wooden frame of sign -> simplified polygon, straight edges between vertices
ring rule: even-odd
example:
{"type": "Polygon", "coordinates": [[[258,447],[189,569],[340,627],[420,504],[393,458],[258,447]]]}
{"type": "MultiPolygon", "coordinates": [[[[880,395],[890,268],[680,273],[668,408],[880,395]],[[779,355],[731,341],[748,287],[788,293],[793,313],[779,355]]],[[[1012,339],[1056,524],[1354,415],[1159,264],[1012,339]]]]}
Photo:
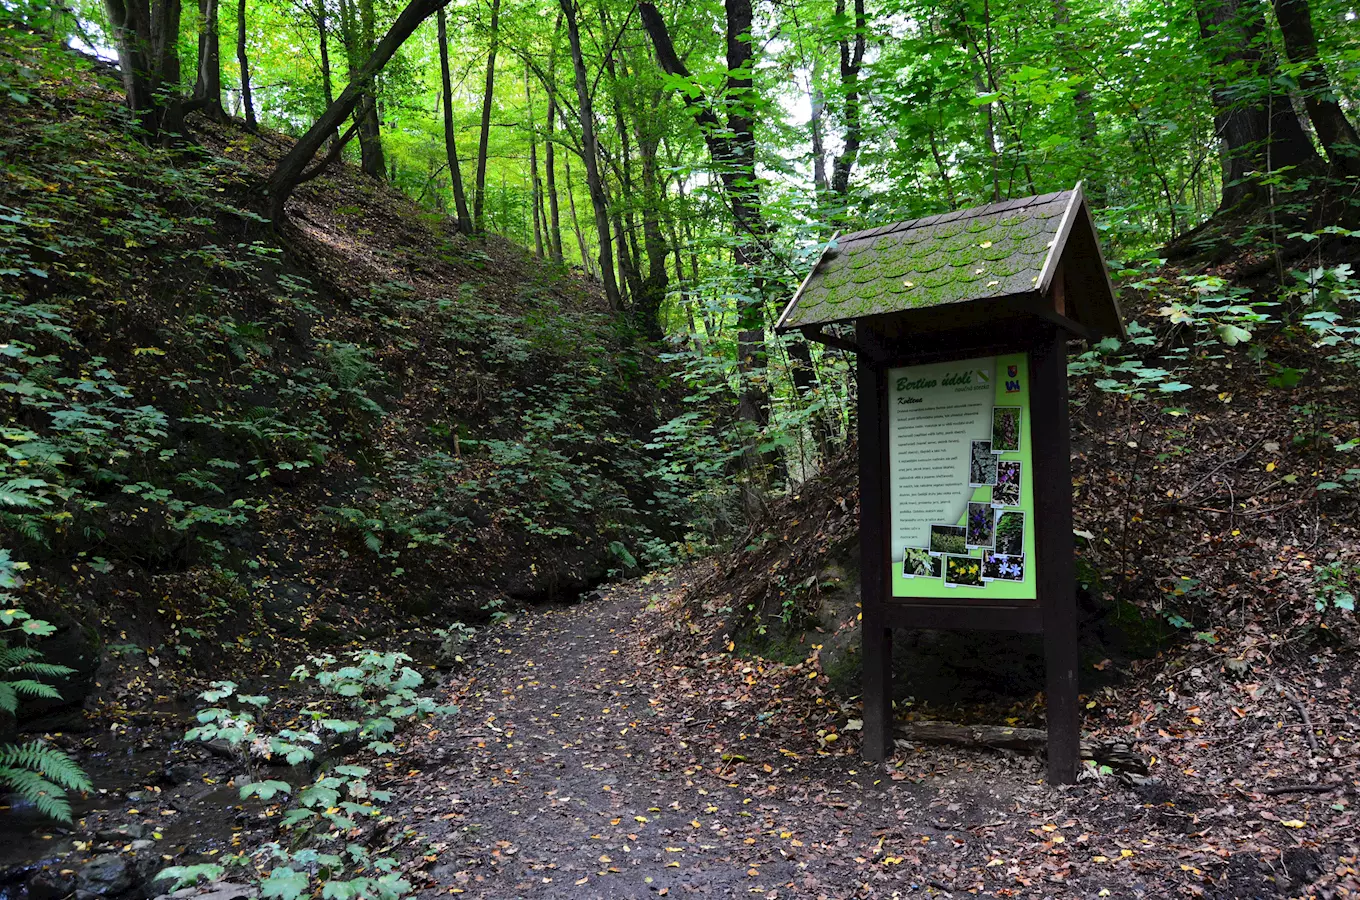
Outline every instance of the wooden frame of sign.
{"type": "Polygon", "coordinates": [[[1078,653],[1066,358],[1067,342],[1126,334],[1099,246],[1098,233],[1079,186],[1069,191],[1010,200],[833,237],[780,317],[776,331],[800,331],[806,338],[855,354],[858,391],[863,687],[863,754],[878,761],[892,752],[892,629],[897,628],[1007,630],[1042,634],[1045,648],[1049,779],[1053,784],[1074,782],[1079,761],[1078,653]],[[854,322],[854,339],[825,327],[854,322]]]}
{"type": "Polygon", "coordinates": [[[1067,332],[1045,322],[1035,322],[1026,327],[1012,327],[1008,340],[998,341],[993,327],[932,334],[923,342],[887,338],[865,322],[856,327],[859,439],[861,561],[863,632],[864,756],[881,761],[892,749],[891,667],[893,628],[1005,630],[1043,633],[1045,649],[1049,779],[1055,784],[1074,781],[1079,760],[1078,662],[1066,358],[1067,332]],[[1036,599],[1001,600],[893,597],[888,426],[887,371],[892,368],[1017,353],[1025,354],[1028,362],[1030,439],[1035,551],[1028,564],[1037,583],[1036,599]]]}

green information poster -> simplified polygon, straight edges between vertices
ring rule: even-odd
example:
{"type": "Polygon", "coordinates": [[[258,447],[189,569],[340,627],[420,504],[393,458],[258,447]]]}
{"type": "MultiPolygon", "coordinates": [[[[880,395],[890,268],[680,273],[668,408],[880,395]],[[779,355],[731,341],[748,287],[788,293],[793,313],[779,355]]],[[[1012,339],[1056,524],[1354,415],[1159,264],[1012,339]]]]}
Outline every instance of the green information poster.
{"type": "Polygon", "coordinates": [[[1018,354],[892,369],[887,372],[892,597],[1013,601],[1037,599],[1027,355],[1018,354]]]}

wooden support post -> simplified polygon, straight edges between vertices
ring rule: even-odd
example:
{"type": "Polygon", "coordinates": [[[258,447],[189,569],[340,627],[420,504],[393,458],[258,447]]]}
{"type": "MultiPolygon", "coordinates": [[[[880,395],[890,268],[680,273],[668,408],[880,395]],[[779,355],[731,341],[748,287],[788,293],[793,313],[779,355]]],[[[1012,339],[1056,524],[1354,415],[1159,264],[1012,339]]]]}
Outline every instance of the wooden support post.
{"type": "Polygon", "coordinates": [[[1046,692],[1048,739],[1048,773],[1050,784],[1074,783],[1080,759],[1080,715],[1077,684],[1078,652],[1075,601],[1075,580],[1066,351],[1066,334],[1051,327],[1030,353],[1032,438],[1038,570],[1038,595],[1042,610],[1046,664],[1046,692]]]}
{"type": "Polygon", "coordinates": [[[885,607],[888,569],[885,502],[887,495],[882,373],[878,360],[861,351],[856,364],[859,433],[858,438],[860,479],[860,589],[861,597],[863,729],[862,754],[869,761],[880,762],[890,754],[892,745],[891,631],[887,626],[885,607]]]}

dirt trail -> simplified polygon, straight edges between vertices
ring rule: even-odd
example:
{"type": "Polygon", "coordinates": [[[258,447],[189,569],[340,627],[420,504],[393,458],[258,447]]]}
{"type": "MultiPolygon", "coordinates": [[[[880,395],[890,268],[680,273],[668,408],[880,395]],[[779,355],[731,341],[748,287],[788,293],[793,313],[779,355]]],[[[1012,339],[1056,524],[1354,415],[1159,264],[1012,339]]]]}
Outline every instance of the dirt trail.
{"type": "Polygon", "coordinates": [[[1057,790],[1044,785],[1041,758],[945,748],[907,748],[882,767],[860,761],[853,707],[840,709],[814,665],[784,666],[718,652],[675,651],[656,638],[676,620],[667,609],[680,584],[660,580],[616,586],[602,599],[567,608],[539,608],[483,633],[466,669],[445,685],[462,712],[416,740],[393,769],[398,802],[392,836],[411,830],[406,871],[427,898],[457,893],[490,898],[709,896],[821,897],[977,896],[1055,898],[1354,896],[1355,848],[1312,829],[1279,826],[1286,815],[1324,822],[1323,807],[1343,796],[1263,797],[1223,785],[1205,786],[1193,770],[1132,789],[1107,776],[1057,790]]]}
{"type": "Polygon", "coordinates": [[[1058,795],[1035,785],[1042,769],[1035,759],[991,755],[923,754],[896,769],[874,770],[840,747],[829,753],[807,728],[781,733],[784,715],[748,698],[726,696],[702,668],[671,667],[645,638],[661,622],[644,608],[650,589],[636,583],[611,590],[602,602],[531,611],[483,639],[470,668],[449,684],[462,712],[444,730],[417,743],[407,762],[421,774],[403,780],[396,826],[419,830],[428,898],[461,891],[480,896],[625,897],[690,895],[848,896],[973,888],[1004,841],[992,838],[998,827],[1031,817],[1012,813],[1016,800],[1037,816],[1058,795]]]}

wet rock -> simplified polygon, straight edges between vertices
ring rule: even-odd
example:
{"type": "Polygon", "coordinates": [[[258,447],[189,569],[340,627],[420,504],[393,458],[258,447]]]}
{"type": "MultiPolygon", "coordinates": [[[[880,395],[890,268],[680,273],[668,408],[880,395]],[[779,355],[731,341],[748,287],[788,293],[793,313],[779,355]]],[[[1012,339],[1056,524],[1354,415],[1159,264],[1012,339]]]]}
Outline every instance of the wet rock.
{"type": "Polygon", "coordinates": [[[156,900],[253,900],[258,897],[258,892],[254,887],[226,882],[215,882],[204,886],[186,888],[157,897],[156,900]]]}
{"type": "Polygon", "coordinates": [[[204,745],[213,755],[228,759],[235,759],[237,754],[234,746],[226,740],[219,739],[206,742],[204,745]]]}
{"type": "Polygon", "coordinates": [[[163,781],[175,786],[198,780],[201,771],[199,767],[190,763],[172,763],[164,770],[163,781]]]}
{"type": "Polygon", "coordinates": [[[96,832],[95,837],[101,841],[118,843],[141,838],[145,835],[145,827],[136,823],[125,823],[114,827],[100,830],[96,832]]]}
{"type": "Polygon", "coordinates": [[[75,880],[77,897],[83,891],[95,897],[118,897],[132,888],[133,880],[126,860],[121,855],[109,853],[96,857],[76,871],[75,880]]]}
{"type": "Polygon", "coordinates": [[[74,874],[63,872],[55,868],[36,873],[28,882],[27,888],[29,900],[58,900],[71,896],[75,890],[76,881],[74,874]]]}

